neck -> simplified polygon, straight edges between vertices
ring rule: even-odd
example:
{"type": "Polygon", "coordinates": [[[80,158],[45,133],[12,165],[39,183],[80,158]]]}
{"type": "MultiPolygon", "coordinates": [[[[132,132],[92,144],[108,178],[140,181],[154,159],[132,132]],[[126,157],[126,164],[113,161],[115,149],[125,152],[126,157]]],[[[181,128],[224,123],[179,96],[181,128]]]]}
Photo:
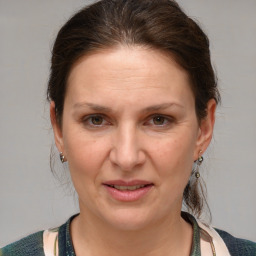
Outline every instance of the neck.
{"type": "Polygon", "coordinates": [[[114,228],[103,222],[98,218],[87,213],[85,215],[82,211],[71,223],[71,234],[75,250],[77,256],[84,255],[90,255],[115,256],[119,255],[126,256],[130,255],[139,256],[143,255],[145,256],[180,255],[189,256],[191,251],[193,233],[191,225],[183,220],[179,213],[169,216],[163,220],[157,222],[148,227],[142,228],[138,230],[125,230],[114,228]]]}

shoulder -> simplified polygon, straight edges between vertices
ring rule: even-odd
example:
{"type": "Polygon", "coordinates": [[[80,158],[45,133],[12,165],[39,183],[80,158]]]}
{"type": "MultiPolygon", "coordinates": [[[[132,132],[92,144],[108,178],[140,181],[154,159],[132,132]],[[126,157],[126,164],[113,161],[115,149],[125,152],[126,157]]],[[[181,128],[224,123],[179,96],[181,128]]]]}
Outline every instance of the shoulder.
{"type": "Polygon", "coordinates": [[[44,255],[43,242],[43,234],[44,230],[39,232],[35,233],[28,236],[20,240],[10,244],[0,249],[0,256],[12,256],[16,255],[23,256],[30,256],[35,255],[39,256],[44,255]]]}
{"type": "Polygon", "coordinates": [[[215,229],[217,232],[221,237],[225,243],[228,248],[229,252],[230,252],[231,256],[241,255],[246,256],[255,256],[256,254],[256,243],[253,242],[248,240],[237,238],[234,237],[225,231],[217,229],[215,229]]]}
{"type": "Polygon", "coordinates": [[[66,251],[71,253],[68,255],[75,255],[73,247],[71,238],[69,233],[71,220],[79,214],[76,214],[68,219],[68,221],[59,227],[41,231],[35,233],[23,238],[0,249],[0,256],[38,256],[53,255],[52,252],[58,250],[59,250],[60,255],[66,255],[66,251]]]}

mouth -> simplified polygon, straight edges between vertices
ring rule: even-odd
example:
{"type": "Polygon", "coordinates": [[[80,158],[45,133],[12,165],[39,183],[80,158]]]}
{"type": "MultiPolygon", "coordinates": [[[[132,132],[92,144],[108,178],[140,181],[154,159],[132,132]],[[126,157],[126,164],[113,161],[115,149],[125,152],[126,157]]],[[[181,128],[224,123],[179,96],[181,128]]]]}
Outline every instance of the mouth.
{"type": "Polygon", "coordinates": [[[127,186],[115,185],[111,185],[105,184],[106,186],[122,191],[132,191],[136,190],[150,186],[154,185],[153,184],[139,185],[127,186]]]}
{"type": "Polygon", "coordinates": [[[148,195],[154,185],[155,184],[145,181],[136,180],[128,182],[120,180],[116,180],[114,181],[109,181],[103,184],[107,191],[109,196],[118,201],[127,202],[136,201],[148,195]]]}

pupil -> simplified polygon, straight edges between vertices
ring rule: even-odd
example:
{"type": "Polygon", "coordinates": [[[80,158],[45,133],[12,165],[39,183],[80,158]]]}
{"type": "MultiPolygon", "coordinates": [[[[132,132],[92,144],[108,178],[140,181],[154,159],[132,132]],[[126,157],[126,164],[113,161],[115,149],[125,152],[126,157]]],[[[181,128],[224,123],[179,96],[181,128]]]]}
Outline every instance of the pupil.
{"type": "Polygon", "coordinates": [[[103,121],[102,118],[103,117],[98,116],[96,117],[92,117],[92,123],[95,125],[101,125],[103,121]]]}
{"type": "Polygon", "coordinates": [[[159,117],[154,117],[154,124],[158,125],[162,125],[164,122],[164,117],[158,116],[159,117]]]}

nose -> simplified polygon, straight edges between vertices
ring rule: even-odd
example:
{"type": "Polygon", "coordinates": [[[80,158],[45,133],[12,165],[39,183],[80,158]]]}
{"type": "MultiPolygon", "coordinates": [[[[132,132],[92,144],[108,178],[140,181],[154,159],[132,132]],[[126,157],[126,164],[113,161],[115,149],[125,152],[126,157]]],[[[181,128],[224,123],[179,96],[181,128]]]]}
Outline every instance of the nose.
{"type": "Polygon", "coordinates": [[[118,166],[121,170],[126,171],[130,171],[144,163],[146,159],[146,155],[141,146],[142,146],[140,142],[140,137],[137,131],[136,132],[136,128],[130,127],[128,125],[125,127],[121,127],[117,129],[116,133],[113,137],[113,145],[110,154],[110,161],[114,164],[118,166]]]}

